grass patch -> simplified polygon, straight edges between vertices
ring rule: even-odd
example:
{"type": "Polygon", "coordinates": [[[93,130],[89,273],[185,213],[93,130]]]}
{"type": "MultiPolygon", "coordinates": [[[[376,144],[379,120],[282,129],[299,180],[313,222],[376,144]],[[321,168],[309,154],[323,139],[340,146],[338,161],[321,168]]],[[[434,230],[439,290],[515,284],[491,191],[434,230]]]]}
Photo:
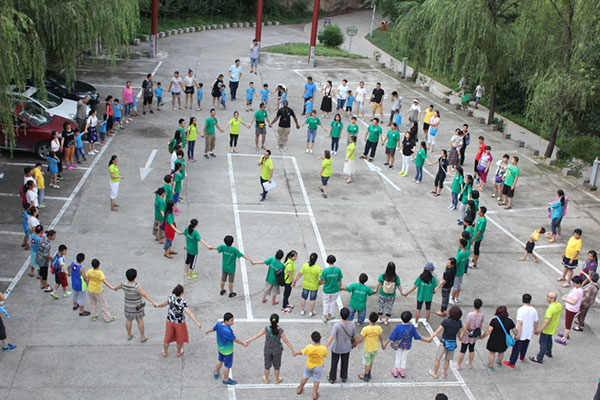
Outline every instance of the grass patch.
{"type": "MultiPolygon", "coordinates": [[[[309,45],[306,43],[292,43],[287,45],[282,45],[272,46],[265,49],[267,52],[284,54],[293,55],[308,56],[309,52],[309,45]]],[[[321,45],[316,45],[315,52],[316,56],[335,57],[340,57],[356,59],[363,59],[367,57],[347,52],[347,51],[336,48],[332,48],[321,45]]]]}
{"type": "MultiPolygon", "coordinates": [[[[183,17],[176,16],[172,17],[159,17],[158,22],[158,32],[162,32],[166,30],[190,27],[196,27],[204,25],[221,24],[227,23],[254,22],[254,15],[248,22],[248,17],[242,17],[238,18],[221,16],[191,15],[183,17]]],[[[312,14],[308,13],[304,15],[295,15],[275,17],[264,16],[262,21],[278,21],[282,24],[294,24],[310,22],[312,18],[312,14]]],[[[151,17],[141,16],[140,25],[138,32],[138,36],[146,34],[151,34],[151,17]]],[[[321,18],[327,14],[322,10],[320,14],[321,18]]]]}

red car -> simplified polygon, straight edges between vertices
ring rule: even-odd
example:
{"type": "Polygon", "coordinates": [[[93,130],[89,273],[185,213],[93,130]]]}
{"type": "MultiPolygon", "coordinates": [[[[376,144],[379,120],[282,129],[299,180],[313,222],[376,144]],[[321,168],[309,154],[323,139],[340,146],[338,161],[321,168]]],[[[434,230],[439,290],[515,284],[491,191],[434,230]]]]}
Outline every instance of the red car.
{"type": "Polygon", "coordinates": [[[34,153],[39,158],[46,159],[50,150],[50,140],[52,131],[62,132],[64,122],[69,122],[73,129],[77,127],[72,121],[59,116],[49,114],[35,104],[29,102],[15,103],[14,116],[14,128],[16,133],[15,142],[13,146],[8,142],[4,131],[7,124],[0,124],[0,148],[29,151],[34,153]]]}

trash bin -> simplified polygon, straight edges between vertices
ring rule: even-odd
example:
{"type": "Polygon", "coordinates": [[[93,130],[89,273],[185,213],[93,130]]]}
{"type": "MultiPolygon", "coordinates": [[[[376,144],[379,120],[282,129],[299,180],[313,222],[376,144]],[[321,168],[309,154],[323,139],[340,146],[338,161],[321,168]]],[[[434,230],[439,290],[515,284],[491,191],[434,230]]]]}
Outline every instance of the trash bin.
{"type": "Polygon", "coordinates": [[[386,21],[382,21],[381,24],[381,30],[384,31],[386,30],[388,22],[386,21]]]}

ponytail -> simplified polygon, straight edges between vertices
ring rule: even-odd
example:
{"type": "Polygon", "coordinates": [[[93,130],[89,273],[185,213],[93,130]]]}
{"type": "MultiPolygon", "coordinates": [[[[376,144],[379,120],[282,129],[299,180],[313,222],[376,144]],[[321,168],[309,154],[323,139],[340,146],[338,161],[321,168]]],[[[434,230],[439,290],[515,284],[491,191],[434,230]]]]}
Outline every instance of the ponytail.
{"type": "Polygon", "coordinates": [[[271,333],[275,336],[279,336],[280,332],[280,330],[278,326],[279,318],[278,314],[272,314],[270,317],[270,327],[271,333]]]}
{"type": "Polygon", "coordinates": [[[117,159],[117,155],[112,155],[108,164],[109,168],[113,163],[114,165],[114,160],[117,159]]]}
{"type": "Polygon", "coordinates": [[[315,253],[311,253],[309,257],[309,263],[308,261],[309,266],[314,266],[318,258],[318,255],[315,253]]]}
{"type": "Polygon", "coordinates": [[[290,250],[292,251],[289,251],[285,258],[284,263],[286,262],[293,257],[297,255],[297,252],[294,250],[290,250]]]}
{"type": "Polygon", "coordinates": [[[198,220],[196,219],[192,219],[187,229],[189,235],[191,235],[194,229],[198,224],[198,220]]]}

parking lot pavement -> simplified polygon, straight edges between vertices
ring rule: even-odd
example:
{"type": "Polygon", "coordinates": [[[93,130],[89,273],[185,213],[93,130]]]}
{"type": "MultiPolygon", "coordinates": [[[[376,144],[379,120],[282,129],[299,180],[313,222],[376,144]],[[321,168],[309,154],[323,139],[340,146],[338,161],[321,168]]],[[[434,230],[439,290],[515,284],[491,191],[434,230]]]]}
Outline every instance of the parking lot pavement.
{"type": "MultiPolygon", "coordinates": [[[[126,79],[141,83],[142,71],[156,72],[156,81],[168,82],[173,70],[195,69],[206,90],[202,111],[170,110],[170,98],[166,96],[164,110],[138,118],[117,134],[94,164],[88,160],[89,170],[69,171],[56,195],[72,200],[49,200],[42,223],[55,226],[58,233],[53,250],[62,242],[68,245],[68,264],[79,251],[86,254],[85,266],[98,257],[110,284],[119,284],[128,268],[137,268],[142,287],[160,303],[178,282],[184,284],[189,305],[204,327],[200,330],[190,324],[190,342],[182,359],[160,357],[165,311],[146,307],[147,343],[127,339],[123,328],[122,293],[106,292],[109,307],[119,320],[111,324],[80,317],[71,309],[70,299],[54,300],[39,291],[32,277],[21,278],[5,304],[14,317],[7,325],[10,340],[19,346],[15,352],[0,355],[4,373],[0,375],[0,395],[10,400],[37,393],[47,398],[79,398],[88,394],[100,399],[126,399],[132,395],[153,398],[291,398],[302,371],[304,359],[284,354],[281,386],[261,384],[262,342],[235,349],[234,376],[241,386],[229,389],[210,377],[215,355],[215,337],[202,334],[226,312],[234,312],[234,332],[244,341],[265,326],[271,313],[281,313],[281,324],[296,349],[304,347],[315,329],[326,338],[332,326],[319,321],[322,310],[319,297],[314,318],[298,315],[300,288],[292,290],[293,313],[282,315],[278,306],[260,303],[267,267],[240,261],[235,282],[236,298],[219,297],[220,255],[200,247],[196,281],[183,279],[184,240],[178,235],[173,248],[179,252],[172,261],[162,257],[162,247],[151,238],[154,193],[170,170],[167,146],[180,118],[197,117],[201,125],[211,107],[208,87],[238,56],[247,70],[250,29],[204,32],[168,38],[161,42],[162,59],[118,61],[116,70],[96,61],[85,63],[77,78],[101,85],[101,96],[117,94],[126,79]],[[120,174],[124,175],[118,199],[120,212],[109,212],[107,163],[112,154],[118,154],[120,174]],[[57,356],[64,365],[78,365],[77,374],[68,368],[56,368],[57,356]],[[139,168],[152,169],[142,181],[139,168]]],[[[327,254],[335,254],[344,275],[344,286],[356,281],[360,272],[368,273],[371,287],[390,259],[396,262],[404,291],[409,289],[427,261],[435,262],[438,279],[447,258],[455,254],[460,229],[456,224],[456,213],[447,210],[451,197],[446,189],[438,199],[430,195],[435,167],[428,167],[422,186],[396,174],[399,169],[383,169],[384,155],[381,146],[372,165],[358,159],[354,184],[343,183],[343,149],[334,159],[328,199],[320,197],[318,156],[330,145],[327,133],[319,131],[313,155],[304,152],[306,129],[292,130],[287,151],[275,151],[275,129],[268,129],[267,146],[273,150],[276,187],[261,204],[257,162],[262,152],[254,149],[254,129],[241,129],[238,155],[228,155],[228,134],[217,133],[216,158],[202,158],[203,140],[196,142],[196,163],[188,162],[178,227],[183,230],[191,218],[198,218],[200,235],[211,245],[221,245],[224,235],[234,235],[235,245],[254,260],[265,260],[278,249],[299,251],[298,269],[311,252],[317,252],[321,267],[327,254]]],[[[575,226],[584,229],[584,249],[598,248],[598,201],[569,185],[545,167],[523,157],[513,211],[497,207],[488,187],[480,199],[490,212],[478,270],[469,271],[460,304],[466,314],[475,298],[482,298],[487,322],[499,304],[506,304],[513,319],[522,294],[529,291],[540,316],[545,308],[545,293],[550,290],[567,293],[556,281],[562,247],[539,241],[538,252],[547,262],[519,264],[523,242],[536,227],[549,224],[546,207],[558,188],[566,188],[571,203],[563,224],[562,246],[575,226]]],[[[485,368],[487,353],[482,342],[477,345],[474,370],[452,371],[446,380],[433,380],[427,373],[433,363],[435,344],[417,343],[410,355],[407,379],[399,381],[388,374],[395,358],[391,350],[381,351],[376,360],[373,380],[368,385],[354,377],[362,370],[360,347],[351,352],[349,384],[322,384],[321,398],[403,395],[413,398],[431,398],[440,391],[458,399],[537,398],[558,399],[572,397],[571,387],[563,382],[576,383],[584,398],[592,397],[599,361],[588,349],[597,339],[598,308],[590,310],[585,332],[573,336],[567,347],[555,348],[555,357],[542,365],[519,364],[516,371],[500,368],[490,374],[485,368]]],[[[464,123],[463,116],[445,108],[435,97],[376,68],[369,60],[320,59],[318,69],[307,69],[305,58],[263,53],[259,75],[243,75],[240,90],[252,79],[257,87],[287,84],[291,106],[299,116],[304,78],[310,74],[318,81],[348,79],[353,88],[358,81],[381,82],[387,93],[396,89],[406,101],[419,96],[422,105],[432,103],[443,112],[438,146],[446,145],[454,128],[464,123]]],[[[0,183],[2,230],[20,232],[17,190],[23,167],[8,162],[33,163],[28,155],[18,155],[0,166],[7,173],[0,183]]],[[[20,235],[6,234],[0,237],[6,261],[0,265],[0,277],[12,278],[21,270],[26,256],[18,246],[20,235]]],[[[472,124],[472,136],[484,135],[495,156],[522,152],[483,125],[472,124]]],[[[237,109],[246,123],[252,120],[241,97],[216,114],[222,128],[237,109]]],[[[266,35],[290,41],[305,34],[301,27],[266,27],[266,35]]],[[[415,298],[397,298],[393,312],[394,324],[402,310],[415,310],[415,298]]],[[[442,321],[435,315],[428,326],[419,324],[419,334],[428,336],[442,321]]],[[[468,147],[466,169],[472,171],[475,145],[468,147]]],[[[363,152],[365,125],[361,122],[357,153],[363,152]]],[[[368,310],[377,309],[375,295],[368,300],[368,310]]],[[[530,344],[530,355],[537,351],[537,343],[530,344]]],[[[347,293],[341,294],[342,304],[348,304],[347,293]]],[[[269,116],[275,112],[273,103],[269,104],[269,116]]],[[[393,325],[383,329],[389,336],[393,325]]],[[[436,295],[433,307],[440,306],[436,295]]]]}

